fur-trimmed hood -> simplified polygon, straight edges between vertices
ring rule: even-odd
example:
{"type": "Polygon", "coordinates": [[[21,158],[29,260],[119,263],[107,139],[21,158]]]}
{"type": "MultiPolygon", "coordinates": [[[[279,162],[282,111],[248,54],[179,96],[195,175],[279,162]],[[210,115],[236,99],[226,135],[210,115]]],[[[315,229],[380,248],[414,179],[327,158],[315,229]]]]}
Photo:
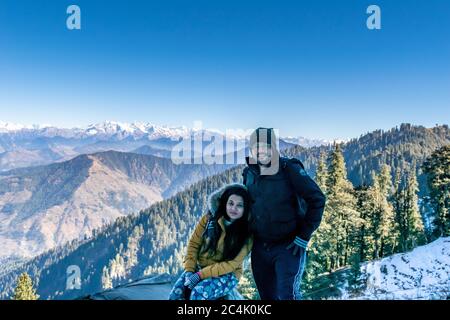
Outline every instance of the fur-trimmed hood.
{"type": "Polygon", "coordinates": [[[208,208],[211,215],[215,216],[216,213],[219,207],[221,197],[226,190],[232,187],[236,187],[241,188],[247,191],[247,187],[245,185],[238,183],[234,183],[223,186],[209,195],[208,200],[208,208]]]}

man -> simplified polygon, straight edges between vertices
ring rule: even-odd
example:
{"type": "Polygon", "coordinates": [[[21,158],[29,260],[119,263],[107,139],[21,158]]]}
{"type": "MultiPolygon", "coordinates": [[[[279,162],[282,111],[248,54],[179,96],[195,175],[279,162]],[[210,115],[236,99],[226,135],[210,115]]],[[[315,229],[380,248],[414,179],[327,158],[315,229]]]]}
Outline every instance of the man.
{"type": "Polygon", "coordinates": [[[310,178],[299,160],[280,157],[276,143],[276,138],[272,128],[257,128],[250,137],[250,157],[246,157],[247,166],[243,172],[244,183],[248,188],[252,201],[250,224],[254,237],[254,244],[251,257],[253,275],[262,300],[301,300],[300,284],[306,261],[306,248],[312,234],[318,227],[322,218],[325,202],[325,197],[317,184],[310,178]],[[302,214],[301,200],[306,204],[306,212],[302,214]]]}

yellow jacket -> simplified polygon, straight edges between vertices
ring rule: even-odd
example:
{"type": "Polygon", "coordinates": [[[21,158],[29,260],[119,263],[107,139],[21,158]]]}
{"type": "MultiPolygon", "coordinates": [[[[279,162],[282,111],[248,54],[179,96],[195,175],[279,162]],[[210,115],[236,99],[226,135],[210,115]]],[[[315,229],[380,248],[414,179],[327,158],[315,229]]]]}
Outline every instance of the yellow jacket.
{"type": "Polygon", "coordinates": [[[204,239],[202,236],[208,222],[209,215],[204,215],[197,225],[192,235],[188,244],[187,253],[184,260],[184,267],[186,271],[193,272],[197,272],[197,266],[200,267],[201,278],[204,279],[211,277],[217,277],[232,272],[234,272],[238,280],[241,276],[243,271],[243,262],[245,258],[251,250],[253,243],[251,236],[244,245],[239,253],[233,260],[223,261],[223,255],[224,241],[226,230],[224,223],[224,217],[219,218],[218,223],[222,229],[221,235],[217,244],[216,254],[214,256],[210,257],[208,252],[200,253],[200,250],[203,244],[204,239]]]}

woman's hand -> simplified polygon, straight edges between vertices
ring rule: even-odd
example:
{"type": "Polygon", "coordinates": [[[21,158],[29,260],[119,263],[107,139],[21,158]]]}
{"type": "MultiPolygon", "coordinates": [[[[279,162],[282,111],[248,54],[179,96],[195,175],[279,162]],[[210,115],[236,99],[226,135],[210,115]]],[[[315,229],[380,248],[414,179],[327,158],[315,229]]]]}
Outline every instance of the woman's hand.
{"type": "Polygon", "coordinates": [[[201,280],[199,272],[191,274],[189,277],[186,278],[184,285],[190,289],[191,291],[201,280]]]}
{"type": "Polygon", "coordinates": [[[185,271],[184,278],[184,282],[183,282],[186,287],[188,285],[186,284],[188,280],[194,273],[189,271],[187,271],[186,273],[185,271]]]}

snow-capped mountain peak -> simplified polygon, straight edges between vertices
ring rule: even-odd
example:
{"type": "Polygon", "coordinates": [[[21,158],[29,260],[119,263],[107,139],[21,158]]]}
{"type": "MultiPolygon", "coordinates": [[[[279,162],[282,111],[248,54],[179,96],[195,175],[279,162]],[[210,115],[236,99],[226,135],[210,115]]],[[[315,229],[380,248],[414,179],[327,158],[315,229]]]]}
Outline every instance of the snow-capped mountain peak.
{"type": "MultiPolygon", "coordinates": [[[[223,131],[216,129],[190,128],[186,126],[176,126],[158,125],[148,122],[142,122],[136,121],[131,123],[108,120],[102,122],[94,123],[84,126],[70,128],[65,128],[54,126],[48,124],[42,125],[37,124],[29,125],[25,125],[0,121],[0,133],[5,134],[19,134],[25,132],[29,135],[43,136],[48,137],[84,138],[98,138],[102,140],[111,138],[115,140],[120,140],[130,137],[134,139],[138,139],[145,138],[149,140],[154,140],[164,138],[172,140],[177,140],[194,135],[199,136],[200,132],[204,139],[209,139],[213,136],[221,135],[227,139],[245,140],[249,133],[245,130],[237,131],[223,131]]],[[[309,139],[301,137],[291,137],[282,137],[281,139],[289,143],[301,145],[305,147],[317,146],[331,143],[329,141],[321,139],[309,139]]]]}
{"type": "Polygon", "coordinates": [[[19,131],[24,129],[33,130],[37,130],[47,128],[52,126],[50,124],[46,124],[38,125],[40,124],[26,125],[8,122],[0,121],[0,132],[12,132],[19,131]]]}
{"type": "Polygon", "coordinates": [[[132,122],[132,123],[112,121],[105,121],[95,124],[91,124],[84,128],[83,127],[85,134],[89,136],[100,135],[115,136],[113,135],[130,136],[136,136],[141,137],[146,134],[150,140],[161,138],[177,138],[187,136],[190,130],[186,127],[173,127],[157,125],[147,122],[132,122]]]}

